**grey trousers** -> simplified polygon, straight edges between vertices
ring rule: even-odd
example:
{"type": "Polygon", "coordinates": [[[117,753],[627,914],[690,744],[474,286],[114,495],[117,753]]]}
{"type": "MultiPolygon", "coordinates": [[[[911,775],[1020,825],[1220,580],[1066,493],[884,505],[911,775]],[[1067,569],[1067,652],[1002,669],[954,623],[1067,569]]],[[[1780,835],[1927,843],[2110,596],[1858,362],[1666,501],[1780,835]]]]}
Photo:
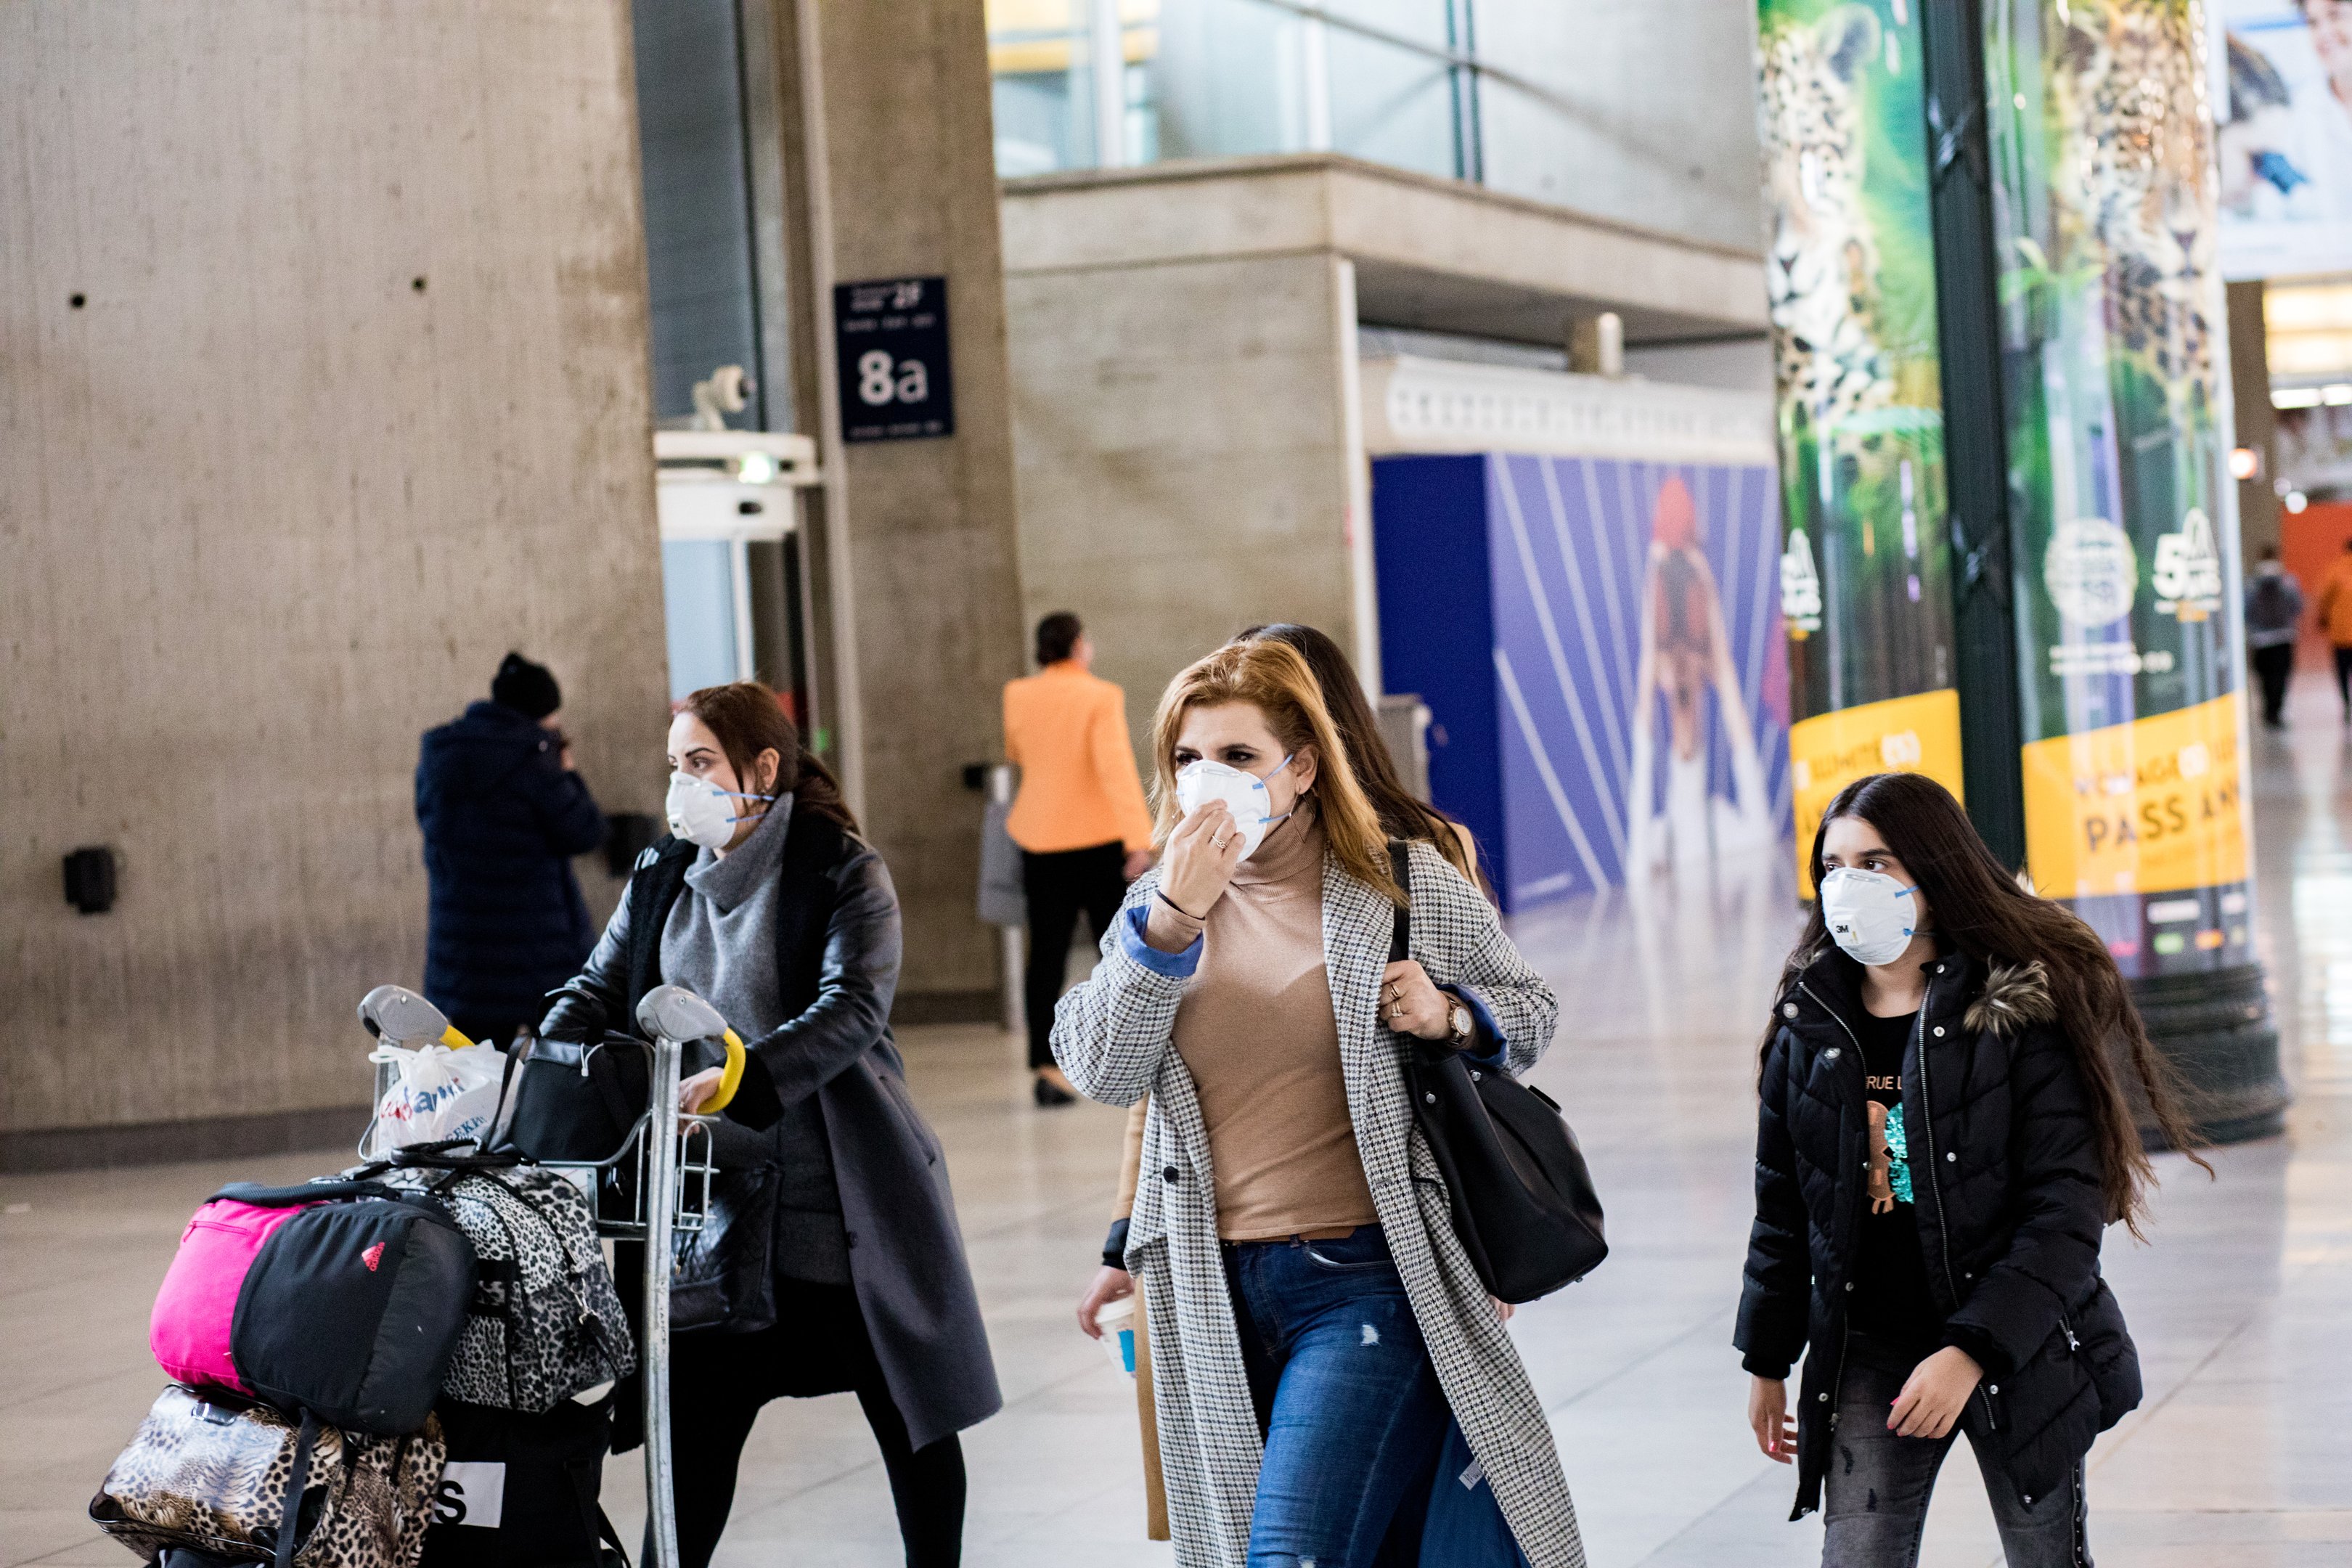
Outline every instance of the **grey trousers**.
{"type": "MultiPolygon", "coordinates": [[[[1856,1334],[1847,1348],[1824,1503],[1825,1536],[1822,1568],[1916,1568],[1931,1489],[1959,1428],[1939,1439],[1898,1436],[1885,1427],[1888,1414],[1917,1357],[1856,1334]]],[[[2008,1568],[2090,1568],[2083,1465],[2078,1459],[2063,1495],[2051,1495],[2026,1505],[2010,1478],[1977,1451],[2008,1568]]]]}

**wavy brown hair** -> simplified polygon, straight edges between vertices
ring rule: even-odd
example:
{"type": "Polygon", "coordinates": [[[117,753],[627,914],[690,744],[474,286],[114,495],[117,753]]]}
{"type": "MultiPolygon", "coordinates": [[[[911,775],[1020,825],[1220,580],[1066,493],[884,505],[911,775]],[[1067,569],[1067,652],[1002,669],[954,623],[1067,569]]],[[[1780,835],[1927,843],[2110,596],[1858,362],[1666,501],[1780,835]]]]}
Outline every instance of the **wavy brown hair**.
{"type": "MultiPolygon", "coordinates": [[[[1872,774],[1844,786],[1824,812],[1810,854],[1813,886],[1820,886],[1823,839],[1832,821],[1856,817],[1875,829],[1925,895],[1936,936],[1983,965],[2041,963],[2049,981],[2059,1032],[2070,1044],[2089,1100],[2100,1163],[2105,1220],[2126,1224],[2138,1239],[2155,1173],[2137,1130],[2120,1067],[2127,1063],[2166,1141],[2211,1173],[2182,1110],[2176,1076],[2153,1047],[2105,942],[2064,906],[2024,891],[1990,849],[1950,792],[1922,773],[1872,774]]],[[[1817,956],[1830,942],[1819,900],[1815,900],[1789,963],[1792,974],[1817,956]]],[[[1768,1027],[1765,1048],[1778,1031],[1768,1027]]]]}
{"type": "Polygon", "coordinates": [[[1319,767],[1314,789],[1328,848],[1349,873],[1396,903],[1403,902],[1389,861],[1381,822],[1357,778],[1349,749],[1330,714],[1314,671],[1297,649],[1279,640],[1255,639],[1229,642],[1177,674],[1160,699],[1153,724],[1155,845],[1163,848],[1182,816],[1177,798],[1174,754],[1186,715],[1193,707],[1246,703],[1260,709],[1276,736],[1292,752],[1312,745],[1319,767]]]}
{"type": "Polygon", "coordinates": [[[1427,802],[1415,797],[1405,787],[1355,668],[1334,639],[1318,628],[1297,623],[1275,623],[1245,628],[1234,641],[1265,639],[1281,642],[1299,652],[1314,673],[1333,721],[1348,744],[1356,779],[1377,814],[1382,832],[1391,839],[1427,841],[1475,886],[1486,887],[1477,867],[1475,845],[1467,828],[1427,802]]]}
{"type": "Polygon", "coordinates": [[[775,794],[792,793],[794,811],[807,811],[831,821],[853,836],[863,836],[836,780],[824,762],[803,745],[797,727],[783,710],[778,692],[756,679],[698,689],[677,704],[677,710],[692,714],[713,731],[736,774],[740,789],[758,794],[758,759],[772,750],[779,759],[776,773],[767,787],[775,794]]]}

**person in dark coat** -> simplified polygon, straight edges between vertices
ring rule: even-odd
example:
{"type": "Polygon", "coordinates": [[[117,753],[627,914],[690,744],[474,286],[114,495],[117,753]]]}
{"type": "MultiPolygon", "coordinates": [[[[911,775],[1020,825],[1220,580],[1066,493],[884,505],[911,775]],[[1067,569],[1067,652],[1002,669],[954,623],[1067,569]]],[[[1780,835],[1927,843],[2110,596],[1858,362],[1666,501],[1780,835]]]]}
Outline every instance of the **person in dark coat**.
{"type": "Polygon", "coordinates": [[[1799,1470],[1794,1519],[1825,1504],[1824,1568],[1897,1568],[1916,1563],[1933,1480],[1957,1433],[1965,1430],[1982,1471],[2010,1568],[2056,1568],[2088,1563],[2083,1460],[2094,1439],[2141,1400],[2137,1354],[2097,1260],[2104,1226],[2121,1220],[2137,1233],[2153,1173],[2127,1104],[2119,1064],[2128,1062],[2172,1146],[2189,1143],[2169,1085],[2101,939],[2067,909],[2021,891],[1942,786],[1918,773],[1877,774],[1845,787],[1826,812],[1811,853],[1819,900],[1789,965],[1762,1049],[1756,1207],[1735,1341],[1753,1378],[1748,1414],[1759,1448],[1799,1470]],[[1805,1368],[1796,1415],[1790,1415],[1784,1379],[1801,1352],[1805,1368]]]}
{"type": "Polygon", "coordinates": [[[561,689],[549,670],[510,651],[493,678],[490,700],[471,702],[461,716],[424,734],[414,791],[430,888],[425,994],[469,1038],[503,1044],[545,1009],[548,994],[575,973],[593,945],[594,931],[570,859],[602,844],[606,825],[560,730],[561,689]]]}
{"type": "MultiPolygon", "coordinates": [[[[1002,1402],[940,1144],[912,1103],[887,1020],[901,961],[900,915],[892,882],[822,762],[806,751],[768,687],[744,681],[689,694],[669,730],[669,835],[646,853],[593,953],[541,1026],[551,1039],[591,1039],[610,1029],[635,1032],[637,1002],[656,985],[679,984],[711,1002],[747,1044],[745,1063],[713,1140],[726,1227],[747,1237],[719,1258],[725,1307],[693,1328],[673,1323],[672,1421],[677,1537],[682,1568],[706,1568],[730,1515],[740,1453],[759,1411],[772,1399],[855,1391],[883,1456],[910,1568],[950,1568],[960,1558],[966,1479],[957,1432],[994,1414],[1002,1402]]],[[[697,1071],[681,1085],[681,1105],[701,1110],[720,1092],[721,1068],[697,1071]]]]}

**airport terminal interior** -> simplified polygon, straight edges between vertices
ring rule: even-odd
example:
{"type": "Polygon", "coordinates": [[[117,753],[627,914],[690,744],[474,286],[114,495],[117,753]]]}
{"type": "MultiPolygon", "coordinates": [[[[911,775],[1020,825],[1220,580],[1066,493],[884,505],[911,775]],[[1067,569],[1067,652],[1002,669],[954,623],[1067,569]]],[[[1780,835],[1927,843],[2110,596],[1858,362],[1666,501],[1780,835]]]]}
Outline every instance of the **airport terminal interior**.
{"type": "MultiPolygon", "coordinates": [[[[961,1426],[961,1562],[982,1568],[1243,1567],[1250,1520],[1210,1525],[1186,1465],[1237,1462],[1185,1424],[1245,1384],[1194,1303],[1144,1331],[1142,1360],[1078,1326],[1120,1198],[1128,1111],[1071,1093],[1139,1027],[1166,1047],[1137,1223],[1183,1224],[1178,1172],[1218,1142],[1181,1010],[1031,1031],[1041,994],[1136,986],[1230,1004],[1213,911],[1200,955],[1069,890],[1176,878],[1211,766],[1154,738],[1163,689],[1246,628],[1319,627],[1330,719],[1473,847],[1486,919],[1559,1001],[1550,1049],[1523,1076],[1571,1127],[1605,1216],[1606,1260],[1532,1293],[1480,1355],[1517,1357],[1574,1503],[1571,1524],[1474,1400],[1455,1399],[1465,1503],[1500,1543],[1422,1537],[1423,1568],[1741,1568],[1824,1562],[1824,1521],[1752,1432],[1737,1326],[1758,1194],[1759,1052],[1808,914],[1868,873],[1811,859],[1843,791],[1890,773],[1941,785],[2015,886],[2076,916],[2180,1085],[2207,1171],[2158,1136],[2144,1240],[2110,1223],[2098,1260],[2137,1344],[2143,1392],[2086,1441],[2087,1562],[2158,1568],[2352,1565],[2352,3],[2307,0],[10,0],[0,16],[0,1568],[626,1568],[607,1548],[535,1552],[481,1519],[486,1455],[453,1436],[430,1492],[390,1547],[277,1550],[273,1509],[155,1457],[167,1384],[241,1436],[339,1425],[252,1370],[267,1226],[218,1302],[218,1384],[164,1353],[195,1210],[233,1182],[290,1187],[446,1131],[447,1046],[520,1044],[460,1137],[539,1171],[640,1330],[663,1289],[642,1242],[713,1209],[646,1121],[602,1177],[527,1146],[510,1086],[583,1048],[544,1007],[559,984],[653,1046],[629,1095],[773,1105],[777,1187],[758,1232],[783,1258],[811,1189],[840,1257],[775,1289],[833,1291],[888,1368],[925,1336],[984,1335],[1003,1401],[961,1426]],[[739,1038],[635,1006],[665,971],[774,1016],[739,1038]],[[180,1487],[227,1521],[205,1537],[138,1523],[180,1487]],[[856,1230],[938,1222],[916,1263],[856,1230]],[[877,1124],[921,1179],[872,1189],[877,1124]],[[1058,983],[1034,936],[1076,924],[1058,983]]],[[[769,1402],[745,1442],[718,1568],[914,1563],[866,1388],[769,1402]]],[[[1339,1020],[1343,1068],[1316,1068],[1373,1184],[1383,1091],[1418,1183],[1446,1184],[1395,1070],[1411,1047],[1339,1020]]],[[[601,1507],[636,1568],[683,1568],[658,1459],[600,1436],[601,1507]]],[[[1991,1486],[1958,1444],[1941,1469],[1916,1561],[1939,1568],[2002,1563],[1991,1486]]],[[[1430,1301],[1492,1295],[1455,1245],[1387,1263],[1452,1377],[1430,1301]]],[[[1839,1125],[1911,1203],[1902,1091],[1839,1125]]],[[[1472,1050],[1504,1032],[1472,983],[1433,973],[1441,1037],[1472,1050]]],[[[1350,877],[1336,837],[1317,906],[1334,996],[1350,877]]],[[[919,1342],[879,1403],[953,1402],[919,1342]]],[[[1998,1227],[2048,1218],[2004,1150],[1998,1227]]],[[[1224,774],[1281,831],[1273,756],[1224,774]]],[[[534,1499],[499,1449],[511,1518],[534,1499]]]]}

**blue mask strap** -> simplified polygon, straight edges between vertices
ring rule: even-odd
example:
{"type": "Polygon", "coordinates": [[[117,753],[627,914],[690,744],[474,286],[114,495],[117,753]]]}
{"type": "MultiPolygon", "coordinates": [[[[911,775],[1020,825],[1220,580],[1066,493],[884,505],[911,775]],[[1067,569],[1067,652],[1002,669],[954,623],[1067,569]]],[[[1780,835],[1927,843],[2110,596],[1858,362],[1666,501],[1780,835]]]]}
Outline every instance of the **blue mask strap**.
{"type": "MultiPolygon", "coordinates": [[[[1262,788],[1265,786],[1266,782],[1286,769],[1295,758],[1295,752],[1286,755],[1280,763],[1259,782],[1262,788]]],[[[1267,816],[1261,819],[1267,827],[1287,819],[1294,812],[1286,812],[1278,816],[1267,816]]]]}
{"type": "MultiPolygon", "coordinates": [[[[712,793],[740,800],[754,800],[772,803],[779,797],[774,795],[762,795],[720,790],[711,784],[712,793]]],[[[760,820],[765,816],[763,812],[759,814],[751,814],[731,816],[726,820],[732,824],[760,820]]]]}

